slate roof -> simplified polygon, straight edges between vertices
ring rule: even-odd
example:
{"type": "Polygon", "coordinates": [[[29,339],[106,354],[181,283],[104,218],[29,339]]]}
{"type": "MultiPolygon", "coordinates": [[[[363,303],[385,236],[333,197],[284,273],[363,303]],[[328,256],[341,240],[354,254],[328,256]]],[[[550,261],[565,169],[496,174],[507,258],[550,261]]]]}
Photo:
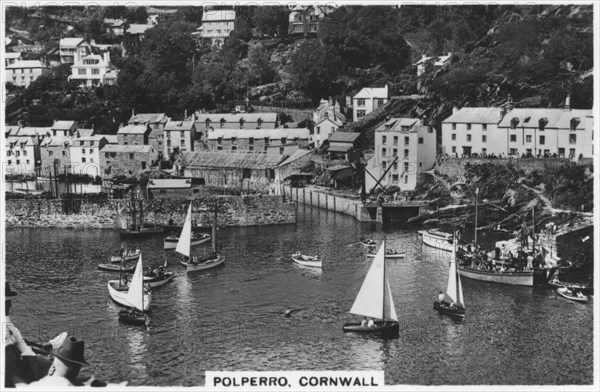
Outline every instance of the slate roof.
{"type": "Polygon", "coordinates": [[[59,120],[57,122],[56,120],[51,128],[51,129],[64,130],[68,130],[72,128],[74,126],[76,127],[77,125],[75,121],[71,121],[59,120]]]}
{"type": "Polygon", "coordinates": [[[311,154],[311,150],[309,150],[300,149],[296,151],[291,155],[282,161],[277,167],[281,167],[291,163],[309,154],[311,154]]]}
{"type": "Polygon", "coordinates": [[[209,131],[207,136],[208,140],[215,140],[219,138],[230,139],[234,137],[239,139],[248,138],[253,138],[258,139],[265,138],[278,139],[283,138],[292,139],[296,138],[303,139],[309,139],[310,135],[310,130],[306,128],[288,128],[262,129],[232,129],[218,128],[211,131],[209,131]]]}
{"type": "Polygon", "coordinates": [[[329,138],[329,142],[331,143],[335,142],[346,143],[354,143],[361,135],[361,133],[355,132],[345,132],[337,131],[339,132],[334,132],[329,138]]]}
{"type": "Polygon", "coordinates": [[[67,147],[71,146],[71,143],[73,138],[69,137],[50,137],[52,138],[47,138],[42,141],[41,146],[42,147],[67,147]]]}
{"type": "Polygon", "coordinates": [[[164,128],[165,130],[174,131],[190,131],[191,129],[194,125],[194,120],[189,120],[179,121],[171,120],[167,122],[164,128]]]}
{"type": "Polygon", "coordinates": [[[282,160],[283,156],[275,154],[236,152],[187,152],[183,154],[182,162],[186,162],[186,167],[230,168],[243,169],[268,169],[266,168],[274,169],[282,160]]]}
{"type": "Polygon", "coordinates": [[[388,87],[386,86],[381,88],[369,87],[362,88],[357,94],[352,97],[352,99],[357,99],[380,98],[388,98],[388,87]]]}
{"type": "Polygon", "coordinates": [[[140,123],[162,123],[162,122],[166,123],[169,119],[165,113],[139,113],[134,115],[128,120],[128,124],[135,124],[136,122],[140,123]]]}
{"type": "Polygon", "coordinates": [[[145,134],[149,129],[147,125],[136,125],[130,124],[123,127],[118,130],[117,134],[145,134]]]}
{"type": "Polygon", "coordinates": [[[399,132],[403,131],[402,127],[410,127],[409,132],[413,132],[417,130],[414,126],[421,121],[417,118],[392,118],[386,122],[376,129],[377,132],[386,132],[395,131],[399,132]]]}
{"type": "Polygon", "coordinates": [[[256,123],[261,118],[263,123],[274,123],[277,121],[278,115],[277,113],[239,113],[235,114],[229,113],[197,113],[198,118],[197,118],[196,122],[205,124],[206,120],[208,119],[212,122],[210,123],[219,125],[222,119],[227,123],[234,123],[239,124],[240,119],[244,119],[245,122],[252,122],[256,123]]]}
{"type": "Polygon", "coordinates": [[[152,145],[128,145],[110,144],[106,144],[101,150],[101,152],[129,153],[149,153],[153,147],[152,145]]]}
{"type": "Polygon", "coordinates": [[[504,128],[511,127],[511,123],[515,118],[516,127],[538,128],[540,119],[545,119],[547,122],[544,128],[571,129],[571,119],[578,119],[579,121],[576,126],[575,130],[584,130],[586,127],[586,117],[594,115],[592,110],[583,110],[579,109],[567,110],[559,108],[515,108],[508,112],[497,126],[504,128]]]}
{"type": "Polygon", "coordinates": [[[494,107],[463,107],[449,117],[442,121],[442,123],[474,123],[497,124],[500,122],[502,109],[494,107]]]}
{"type": "Polygon", "coordinates": [[[47,68],[45,64],[38,60],[19,60],[5,67],[6,69],[21,68],[47,68]]]}
{"type": "Polygon", "coordinates": [[[148,185],[148,189],[184,189],[192,187],[191,179],[151,179],[148,185]]]}

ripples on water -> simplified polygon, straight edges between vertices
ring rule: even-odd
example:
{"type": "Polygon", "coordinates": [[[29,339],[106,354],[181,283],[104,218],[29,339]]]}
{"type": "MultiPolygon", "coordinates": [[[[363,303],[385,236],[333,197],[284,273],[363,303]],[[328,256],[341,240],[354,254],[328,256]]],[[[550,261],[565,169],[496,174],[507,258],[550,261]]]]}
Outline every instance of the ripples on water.
{"type": "MultiPolygon", "coordinates": [[[[6,232],[7,277],[20,295],[13,305],[12,316],[28,339],[44,341],[66,330],[86,341],[86,357],[92,365],[83,371],[111,381],[129,380],[130,385],[203,385],[205,370],[385,370],[386,384],[580,384],[592,383],[593,355],[593,306],[568,302],[550,291],[491,284],[463,279],[467,316],[464,322],[456,322],[433,311],[432,303],[447,281],[448,255],[421,245],[416,231],[358,222],[349,217],[300,207],[298,225],[221,229],[218,237],[227,263],[215,270],[186,275],[176,253],[162,251],[162,237],[139,242],[145,265],[157,265],[167,258],[176,277],[173,282],[154,291],[150,328],[146,329],[117,323],[118,306],[111,301],[105,284],[116,275],[96,270],[96,264],[106,261],[121,244],[117,233],[109,230],[11,229],[6,232]],[[342,325],[353,318],[348,313],[371,262],[357,240],[364,235],[387,240],[388,247],[407,252],[407,259],[388,260],[388,274],[400,323],[400,338],[389,340],[341,333],[342,325]],[[325,257],[322,271],[293,264],[288,256],[298,250],[325,257]],[[283,316],[286,309],[294,310],[291,319],[283,316]]],[[[197,252],[207,251],[210,247],[198,247],[197,252]]]]}

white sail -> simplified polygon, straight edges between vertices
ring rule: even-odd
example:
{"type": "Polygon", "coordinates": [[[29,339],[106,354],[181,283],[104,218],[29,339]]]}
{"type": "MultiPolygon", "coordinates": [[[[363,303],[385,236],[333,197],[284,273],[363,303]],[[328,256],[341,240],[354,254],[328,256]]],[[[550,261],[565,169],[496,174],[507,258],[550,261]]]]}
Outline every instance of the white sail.
{"type": "Polygon", "coordinates": [[[128,301],[132,306],[141,311],[144,311],[144,278],[142,257],[140,253],[137,265],[131,280],[127,294],[128,301]]]}
{"type": "Polygon", "coordinates": [[[458,298],[457,302],[460,306],[465,307],[465,305],[463,295],[462,286],[460,276],[461,275],[457,273],[457,294],[458,298]]]}
{"type": "MultiPolygon", "coordinates": [[[[385,292],[384,288],[385,248],[385,242],[383,242],[367,274],[350,312],[357,315],[382,319],[384,316],[384,300],[385,292]]],[[[393,301],[387,301],[393,308],[393,301]]],[[[393,312],[395,316],[395,310],[393,312]]]]}
{"type": "Polygon", "coordinates": [[[389,285],[389,283],[386,278],[387,298],[386,304],[385,308],[385,319],[387,320],[391,320],[398,321],[398,320],[393,299],[389,285]]]}
{"type": "Polygon", "coordinates": [[[190,202],[189,208],[187,214],[181,234],[178,242],[176,247],[176,251],[186,257],[190,257],[191,239],[192,221],[191,223],[192,215],[192,203],[190,202]]]}
{"type": "Polygon", "coordinates": [[[463,300],[462,289],[459,276],[456,265],[456,245],[454,244],[451,257],[447,289],[446,294],[452,301],[461,306],[464,306],[463,300]]]}

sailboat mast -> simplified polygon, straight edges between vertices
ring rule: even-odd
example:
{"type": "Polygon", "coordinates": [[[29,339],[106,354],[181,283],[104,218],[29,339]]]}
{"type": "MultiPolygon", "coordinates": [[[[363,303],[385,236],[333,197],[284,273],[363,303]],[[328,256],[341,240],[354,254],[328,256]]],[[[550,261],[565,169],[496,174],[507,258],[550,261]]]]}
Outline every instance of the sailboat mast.
{"type": "Polygon", "coordinates": [[[475,249],[477,246],[477,234],[478,206],[478,197],[479,189],[477,186],[475,194],[475,222],[474,237],[474,241],[475,249]]]}
{"type": "Polygon", "coordinates": [[[214,206],[213,216],[212,233],[212,240],[213,252],[217,252],[217,223],[217,217],[218,211],[217,213],[218,205],[218,199],[215,199],[214,206]]]}
{"type": "Polygon", "coordinates": [[[535,206],[532,206],[532,225],[533,223],[532,232],[532,247],[533,257],[535,257],[535,244],[536,240],[535,233],[535,206]]]}
{"type": "Polygon", "coordinates": [[[383,244],[384,251],[383,264],[383,301],[382,318],[385,325],[385,321],[386,301],[387,294],[386,291],[387,287],[386,280],[386,269],[385,256],[386,252],[385,245],[385,239],[384,237],[383,244]]]}

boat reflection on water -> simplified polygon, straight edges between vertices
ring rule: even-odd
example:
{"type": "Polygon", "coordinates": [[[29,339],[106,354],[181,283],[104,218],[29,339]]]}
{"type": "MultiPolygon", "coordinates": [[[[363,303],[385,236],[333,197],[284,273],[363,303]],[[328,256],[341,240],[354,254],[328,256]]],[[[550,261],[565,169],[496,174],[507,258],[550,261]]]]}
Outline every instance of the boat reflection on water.
{"type": "Polygon", "coordinates": [[[321,268],[317,268],[306,266],[301,265],[296,263],[292,263],[293,267],[300,271],[303,275],[309,278],[318,279],[320,279],[322,275],[323,270],[321,268]]]}
{"type": "Polygon", "coordinates": [[[147,341],[149,337],[147,331],[136,327],[127,327],[122,332],[126,340],[128,357],[129,359],[127,363],[128,370],[135,374],[135,377],[139,379],[148,379],[147,368],[147,363],[149,362],[148,353],[148,346],[147,341]]]}
{"type": "Polygon", "coordinates": [[[389,341],[376,334],[358,334],[352,339],[348,339],[345,342],[345,347],[349,358],[352,358],[358,369],[365,370],[380,370],[384,368],[385,351],[389,350],[389,341]]]}

